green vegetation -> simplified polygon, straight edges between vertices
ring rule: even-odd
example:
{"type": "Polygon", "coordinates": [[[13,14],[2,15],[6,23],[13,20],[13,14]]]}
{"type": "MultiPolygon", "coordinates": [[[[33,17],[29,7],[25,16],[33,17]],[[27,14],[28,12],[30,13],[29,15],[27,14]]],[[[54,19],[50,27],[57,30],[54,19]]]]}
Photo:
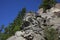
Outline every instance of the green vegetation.
{"type": "Polygon", "coordinates": [[[43,8],[43,12],[46,12],[46,10],[51,8],[51,7],[55,6],[56,2],[56,0],[43,0],[43,3],[39,6],[39,10],[41,8],[43,8]]]}
{"type": "MultiPolygon", "coordinates": [[[[25,15],[26,11],[26,8],[22,8],[21,12],[20,10],[17,16],[12,23],[11,23],[6,27],[4,27],[4,25],[1,26],[0,31],[0,40],[5,40],[11,36],[14,35],[15,32],[20,30],[21,25],[23,21],[22,20],[25,15]],[[1,31],[4,30],[4,32],[1,31]]],[[[58,36],[57,31],[55,29],[46,27],[44,30],[46,31],[44,31],[46,39],[49,40],[57,40],[58,38],[57,39],[58,36]]],[[[39,7],[39,8],[43,8],[43,12],[46,12],[46,10],[51,8],[51,7],[55,6],[56,2],[56,0],[43,0],[42,6],[41,4],[39,7]]],[[[30,13],[32,13],[31,10],[30,13]]]]}
{"type": "Polygon", "coordinates": [[[45,27],[44,31],[45,39],[48,40],[58,40],[58,32],[53,28],[49,27],[45,27]]]}
{"type": "Polygon", "coordinates": [[[1,26],[0,31],[0,40],[5,40],[11,36],[15,34],[15,32],[20,30],[20,27],[23,21],[22,22],[23,16],[24,16],[26,12],[26,8],[22,8],[21,12],[20,10],[17,16],[12,23],[11,23],[6,27],[4,28],[4,26],[4,25],[1,26]],[[1,31],[4,29],[4,31],[4,32],[1,31]]]}

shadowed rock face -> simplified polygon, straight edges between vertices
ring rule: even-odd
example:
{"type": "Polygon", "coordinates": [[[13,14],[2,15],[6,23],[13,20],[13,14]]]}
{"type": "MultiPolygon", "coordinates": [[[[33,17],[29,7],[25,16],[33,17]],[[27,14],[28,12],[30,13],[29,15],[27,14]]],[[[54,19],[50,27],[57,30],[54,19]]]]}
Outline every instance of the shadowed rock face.
{"type": "Polygon", "coordinates": [[[31,24],[27,21],[24,21],[24,22],[21,27],[21,30],[24,29],[24,28],[29,26],[31,24]]]}
{"type": "MultiPolygon", "coordinates": [[[[54,13],[50,11],[51,12],[43,13],[39,15],[35,15],[33,14],[34,16],[31,16],[31,14],[30,13],[26,15],[24,18],[22,26],[21,26],[21,31],[17,31],[15,34],[15,35],[7,39],[7,40],[47,40],[47,38],[45,37],[45,35],[44,35],[44,29],[46,26],[50,26],[53,25],[52,28],[57,29],[58,32],[60,33],[60,18],[57,17],[55,17],[55,15],[59,16],[60,12],[57,12],[58,14],[55,14],[54,13]],[[54,16],[54,17],[53,17],[54,16]],[[54,24],[54,25],[53,24],[54,24]]],[[[60,36],[59,37],[60,37],[60,36]]]]}
{"type": "Polygon", "coordinates": [[[54,12],[54,14],[58,17],[60,17],[60,11],[58,12],[54,12]]]}
{"type": "Polygon", "coordinates": [[[58,3],[54,6],[59,9],[60,9],[60,3],[58,3]]]}

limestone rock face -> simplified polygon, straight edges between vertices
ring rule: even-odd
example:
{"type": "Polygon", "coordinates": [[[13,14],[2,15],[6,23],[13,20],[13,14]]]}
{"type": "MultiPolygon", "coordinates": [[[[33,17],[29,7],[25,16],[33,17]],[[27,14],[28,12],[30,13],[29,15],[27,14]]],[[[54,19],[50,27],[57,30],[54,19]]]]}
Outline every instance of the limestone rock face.
{"type": "MultiPolygon", "coordinates": [[[[14,36],[11,37],[6,40],[45,40],[44,30],[45,26],[52,25],[53,25],[52,28],[57,29],[58,29],[59,34],[60,32],[60,17],[57,16],[59,15],[55,15],[60,11],[60,9],[56,8],[52,8],[48,11],[47,9],[47,13],[43,13],[38,11],[39,14],[37,15],[33,14],[35,13],[30,14],[32,13],[27,13],[23,20],[23,23],[21,27],[21,31],[17,31],[14,36]]],[[[44,9],[39,9],[42,10],[44,9]]],[[[59,35],[59,37],[60,37],[60,36],[59,35]]]]}
{"type": "Polygon", "coordinates": [[[18,31],[17,31],[14,36],[12,36],[6,40],[24,40],[26,39],[21,36],[25,33],[24,32],[18,31]]]}
{"type": "Polygon", "coordinates": [[[43,13],[43,8],[41,8],[36,12],[39,13],[43,13]]]}
{"type": "Polygon", "coordinates": [[[60,9],[60,3],[58,3],[54,6],[59,9],[60,9]]]}

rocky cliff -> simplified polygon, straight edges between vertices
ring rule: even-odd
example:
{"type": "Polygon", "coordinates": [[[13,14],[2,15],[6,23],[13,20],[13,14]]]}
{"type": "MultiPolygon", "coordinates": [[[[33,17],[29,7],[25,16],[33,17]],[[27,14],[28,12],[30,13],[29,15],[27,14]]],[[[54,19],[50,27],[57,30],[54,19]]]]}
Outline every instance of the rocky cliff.
{"type": "MultiPolygon", "coordinates": [[[[57,29],[58,29],[58,33],[60,33],[60,9],[56,8],[57,7],[53,7],[49,10],[47,10],[47,13],[44,13],[42,12],[44,10],[42,8],[37,11],[38,15],[37,15],[34,13],[27,13],[24,18],[23,21],[23,23],[21,27],[21,31],[17,31],[14,36],[12,36],[6,40],[45,40],[44,29],[46,26],[50,26],[53,25],[52,28],[57,29]],[[42,11],[41,11],[41,10],[42,10],[42,11]]],[[[60,38],[60,35],[59,36],[60,38]]]]}

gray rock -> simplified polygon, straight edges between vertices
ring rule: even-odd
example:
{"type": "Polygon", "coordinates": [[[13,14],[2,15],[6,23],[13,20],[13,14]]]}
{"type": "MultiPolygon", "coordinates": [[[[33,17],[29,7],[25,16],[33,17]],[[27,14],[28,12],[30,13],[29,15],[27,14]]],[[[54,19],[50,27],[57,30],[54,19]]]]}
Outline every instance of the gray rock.
{"type": "MultiPolygon", "coordinates": [[[[44,36],[44,29],[46,26],[50,26],[53,25],[52,28],[54,28],[54,29],[58,29],[58,31],[60,33],[60,18],[56,17],[54,13],[55,11],[57,12],[60,11],[60,9],[59,10],[56,7],[55,10],[53,10],[54,8],[51,8],[50,11],[47,10],[47,13],[42,13],[43,11],[40,14],[39,11],[38,12],[40,16],[37,16],[36,15],[32,13],[31,15],[30,13],[26,14],[26,16],[24,17],[24,19],[23,19],[24,23],[22,24],[22,30],[21,31],[17,31],[14,36],[12,36],[6,40],[45,40],[45,38],[44,38],[45,36],[44,36]],[[57,11],[56,10],[57,10],[57,11]],[[54,25],[53,24],[54,24],[54,25]]],[[[40,9],[40,10],[43,10],[43,9],[40,9]]],[[[60,34],[59,37],[60,37],[60,34]]]]}

